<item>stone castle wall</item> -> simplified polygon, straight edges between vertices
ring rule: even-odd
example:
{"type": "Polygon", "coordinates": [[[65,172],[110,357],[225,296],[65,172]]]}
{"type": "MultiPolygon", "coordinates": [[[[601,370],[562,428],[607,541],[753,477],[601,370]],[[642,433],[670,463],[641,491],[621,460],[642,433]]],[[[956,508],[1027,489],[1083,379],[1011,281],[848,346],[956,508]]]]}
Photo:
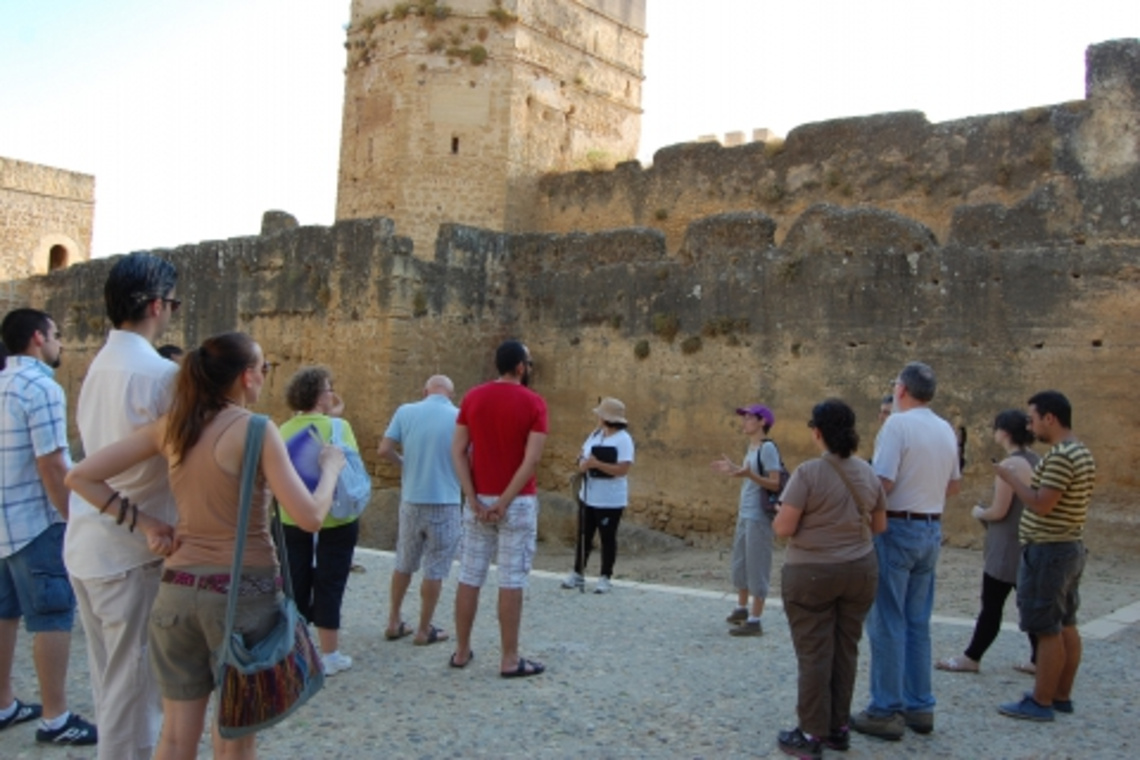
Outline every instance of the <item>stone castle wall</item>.
{"type": "MultiPolygon", "coordinates": [[[[282,420],[284,381],[303,362],[332,365],[368,465],[381,485],[394,486],[398,473],[375,458],[375,446],[397,404],[417,398],[428,374],[451,374],[460,393],[493,375],[491,352],[507,336],[524,338],[536,359],[536,387],[551,404],[551,434],[539,474],[542,489],[563,491],[598,397],[612,394],[626,401],[639,454],[632,475],[631,519],[695,542],[724,540],[732,530],[739,483],[714,477],[707,464],[723,453],[739,458],[744,447],[733,408],[755,400],[770,403],[779,420],[772,432],[791,467],[814,455],[804,423],[814,403],[833,394],[849,401],[858,412],[865,456],[871,447],[877,400],[906,361],[927,360],[940,376],[935,409],[969,433],[964,494],[949,503],[946,530],[956,544],[980,540],[968,506],[988,497],[992,485],[990,424],[998,410],[1021,406],[1034,391],[1057,387],[1075,402],[1075,429],[1092,446],[1099,467],[1089,538],[1093,547],[1134,550],[1140,430],[1120,417],[1140,364],[1134,332],[1140,312],[1140,42],[1095,45],[1089,52],[1088,99],[1077,103],[933,126],[911,113],[801,127],[782,148],[685,146],[664,150],[651,170],[625,165],[614,171],[544,179],[545,219],[554,232],[509,233],[444,223],[425,248],[389,219],[342,221],[330,228],[305,227],[167,251],[180,268],[184,307],[167,338],[190,346],[212,332],[236,327],[253,333],[277,367],[260,407],[282,420]],[[755,183],[772,173],[784,188],[778,202],[766,206],[755,183]],[[555,208],[576,226],[614,225],[603,232],[558,231],[555,208]],[[676,204],[655,214],[670,187],[676,204]]],[[[29,302],[47,307],[64,326],[67,349],[61,377],[72,399],[107,328],[98,294],[111,262],[102,260],[23,282],[29,302]]]]}
{"type": "MultiPolygon", "coordinates": [[[[1140,246],[1134,243],[1013,242],[995,250],[986,241],[939,244],[929,227],[891,212],[817,205],[802,214],[782,236],[774,219],[755,212],[718,215],[691,224],[682,245],[687,257],[670,256],[663,233],[642,228],[576,235],[513,235],[454,225],[443,227],[431,262],[418,258],[388,219],[362,220],[180,248],[166,253],[179,266],[182,309],[165,339],[191,346],[209,333],[235,327],[252,332],[276,367],[258,408],[284,420],[283,384],[299,365],[315,361],[331,365],[369,468],[382,486],[396,486],[398,473],[377,459],[374,448],[397,404],[416,399],[427,375],[443,371],[455,380],[459,393],[493,376],[492,352],[500,340],[517,335],[529,344],[536,361],[536,387],[550,402],[551,432],[539,475],[541,488],[565,493],[577,450],[592,424],[590,410],[604,394],[625,399],[639,453],[632,475],[631,519],[695,542],[723,541],[732,531],[739,483],[714,476],[707,464],[724,452],[737,459],[744,447],[733,408],[762,399],[777,412],[774,434],[790,467],[814,455],[804,423],[814,403],[828,396],[842,396],[856,408],[867,456],[879,397],[905,361],[931,362],[941,381],[934,408],[970,433],[964,494],[948,508],[947,533],[960,544],[980,537],[967,512],[992,486],[990,424],[997,410],[1020,406],[1035,390],[1057,386],[1075,401],[1075,427],[1095,451],[1100,472],[1089,541],[1098,548],[1130,547],[1140,455],[1140,429],[1117,421],[1140,362],[1132,334],[1139,315],[1140,246]]],[[[99,260],[28,282],[31,302],[43,305],[62,322],[67,350],[60,376],[72,401],[107,328],[98,292],[112,261],[99,260]]]]}
{"type": "MultiPolygon", "coordinates": [[[[713,213],[760,210],[779,221],[778,235],[786,233],[804,210],[816,203],[869,206],[901,213],[928,226],[940,241],[949,241],[955,233],[956,213],[960,207],[1049,207],[1036,234],[1057,240],[1082,241],[1136,237],[1140,216],[1137,170],[1140,158],[1140,41],[1120,40],[1089,47],[1086,65],[1086,100],[931,125],[920,112],[887,114],[804,125],[793,130],[784,141],[757,142],[728,149],[715,143],[686,143],[658,150],[649,169],[632,161],[611,172],[580,172],[546,176],[540,184],[534,228],[553,233],[646,225],[664,231],[670,252],[678,251],[689,223],[713,213]]],[[[1003,228],[1017,219],[1005,218],[997,226],[1003,228]]],[[[1002,229],[992,230],[999,243],[1002,229]]]]}
{"type": "Polygon", "coordinates": [[[19,299],[19,280],[35,274],[46,274],[49,270],[88,259],[91,245],[94,207],[94,177],[41,165],[0,157],[0,308],[19,299]]]}

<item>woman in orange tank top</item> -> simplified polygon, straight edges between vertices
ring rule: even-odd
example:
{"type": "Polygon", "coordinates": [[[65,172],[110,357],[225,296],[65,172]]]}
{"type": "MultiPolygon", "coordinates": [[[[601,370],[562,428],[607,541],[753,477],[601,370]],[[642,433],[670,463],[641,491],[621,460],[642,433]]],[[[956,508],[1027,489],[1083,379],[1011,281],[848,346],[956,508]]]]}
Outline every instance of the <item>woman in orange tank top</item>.
{"type": "MultiPolygon", "coordinates": [[[[70,471],[66,484],[128,530],[141,530],[153,552],[167,558],[149,623],[151,662],[163,695],[164,721],[155,759],[174,760],[195,758],[214,684],[211,657],[221,644],[228,587],[236,582],[242,598],[235,627],[252,643],[267,634],[277,619],[280,582],[269,526],[268,503],[270,490],[287,514],[303,529],[317,531],[330,509],[337,478],[345,458],[336,447],[326,446],[320,454],[321,476],[317,489],[311,494],[294,470],[279,431],[271,421],[267,424],[240,579],[229,578],[238,515],[241,468],[250,413],[245,406],[257,402],[269,367],[258,344],[244,333],[232,332],[211,337],[185,357],[169,413],[130,436],[91,455],[70,471]],[[152,456],[166,457],[179,516],[177,526],[167,525],[138,510],[106,483],[107,479],[152,456]]],[[[214,757],[256,758],[255,735],[227,741],[213,731],[214,757]]]]}

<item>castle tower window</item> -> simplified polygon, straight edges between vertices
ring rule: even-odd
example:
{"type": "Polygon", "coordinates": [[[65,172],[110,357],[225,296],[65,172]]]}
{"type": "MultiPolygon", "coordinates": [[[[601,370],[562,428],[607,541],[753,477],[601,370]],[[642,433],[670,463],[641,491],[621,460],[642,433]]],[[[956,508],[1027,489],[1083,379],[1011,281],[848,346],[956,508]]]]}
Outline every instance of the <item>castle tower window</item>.
{"type": "Polygon", "coordinates": [[[62,245],[56,244],[51,247],[49,253],[49,261],[48,272],[53,271],[67,267],[69,262],[69,253],[66,247],[62,245]]]}
{"type": "Polygon", "coordinates": [[[456,156],[459,152],[459,138],[453,136],[451,139],[451,153],[456,156]]]}

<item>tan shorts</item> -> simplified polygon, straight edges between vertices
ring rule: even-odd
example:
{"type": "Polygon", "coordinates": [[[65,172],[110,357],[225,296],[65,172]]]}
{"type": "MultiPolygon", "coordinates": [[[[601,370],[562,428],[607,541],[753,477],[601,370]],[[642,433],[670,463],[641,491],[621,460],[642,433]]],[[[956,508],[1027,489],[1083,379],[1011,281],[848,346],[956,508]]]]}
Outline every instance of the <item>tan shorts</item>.
{"type": "MultiPolygon", "coordinates": [[[[192,701],[208,696],[215,687],[216,652],[221,646],[224,635],[227,595],[211,590],[161,583],[150,615],[148,632],[151,666],[164,698],[179,701],[192,701]]],[[[237,606],[234,629],[252,643],[269,634],[278,619],[280,591],[241,597],[237,606]]],[[[196,574],[213,574],[228,573],[231,568],[207,567],[178,568],[196,574]]],[[[271,568],[245,570],[242,576],[262,576],[273,578],[277,572],[271,568]]]]}

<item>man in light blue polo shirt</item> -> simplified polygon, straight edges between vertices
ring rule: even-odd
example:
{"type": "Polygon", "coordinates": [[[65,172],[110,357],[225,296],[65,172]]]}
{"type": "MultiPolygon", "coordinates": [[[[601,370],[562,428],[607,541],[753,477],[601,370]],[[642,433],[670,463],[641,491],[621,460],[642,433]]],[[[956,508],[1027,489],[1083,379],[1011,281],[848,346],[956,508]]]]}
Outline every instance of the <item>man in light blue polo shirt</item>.
{"type": "Polygon", "coordinates": [[[447,633],[431,623],[443,581],[449,573],[461,535],[461,492],[449,452],[459,410],[451,401],[454,391],[452,381],[444,375],[434,375],[426,381],[422,401],[400,405],[380,442],[379,455],[402,467],[402,480],[396,562],[391,581],[390,610],[385,637],[389,640],[399,639],[414,632],[401,618],[401,607],[413,574],[423,565],[420,614],[414,640],[417,645],[432,644],[449,638],[447,633]]]}

